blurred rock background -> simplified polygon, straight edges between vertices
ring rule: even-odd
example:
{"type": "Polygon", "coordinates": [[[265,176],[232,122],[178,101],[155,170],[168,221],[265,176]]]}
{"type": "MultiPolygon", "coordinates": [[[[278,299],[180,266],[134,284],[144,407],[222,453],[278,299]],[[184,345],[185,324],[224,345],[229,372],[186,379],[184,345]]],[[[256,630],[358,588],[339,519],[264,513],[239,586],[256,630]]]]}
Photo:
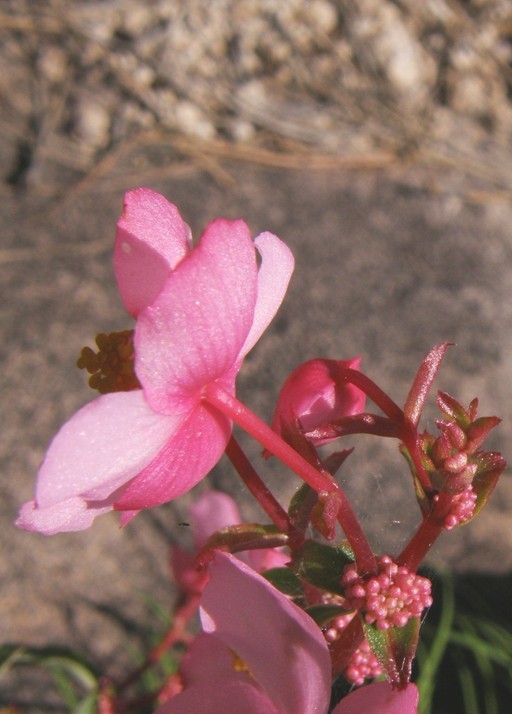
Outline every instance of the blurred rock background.
{"type": "MultiPolygon", "coordinates": [[[[82,346],[91,343],[95,333],[129,326],[114,284],[110,254],[123,191],[144,184],[161,191],[177,204],[196,234],[217,215],[246,218],[254,233],[268,228],[288,241],[297,256],[297,270],[285,304],[267,334],[248,359],[239,382],[240,395],[267,420],[281,382],[299,362],[317,355],[346,358],[363,353],[365,370],[401,402],[420,361],[433,343],[455,341],[436,385],[467,401],[480,395],[482,414],[496,413],[505,419],[493,446],[506,452],[510,436],[512,225],[512,6],[508,0],[310,0],[192,0],[0,1],[0,71],[1,361],[2,427],[0,431],[1,559],[0,633],[2,641],[73,646],[113,676],[126,670],[146,644],[148,626],[158,629],[157,607],[168,608],[172,595],[167,569],[169,543],[186,540],[186,500],[142,514],[121,532],[114,516],[101,518],[89,532],[45,538],[16,531],[11,525],[20,503],[32,497],[36,468],[53,433],[92,394],[73,364],[82,346]]],[[[343,481],[377,549],[399,549],[417,521],[413,494],[394,446],[361,439],[343,471],[343,481]]],[[[461,571],[505,573],[512,569],[511,488],[506,474],[486,511],[475,523],[442,539],[433,560],[461,571]]],[[[11,672],[0,680],[0,704],[17,703],[25,711],[59,711],[51,695],[28,673],[21,682],[11,672]]],[[[284,498],[296,484],[276,464],[262,465],[257,446],[246,441],[247,450],[284,498]]],[[[208,480],[243,498],[243,490],[226,463],[208,480]]],[[[247,503],[245,517],[260,517],[247,503]]]]}

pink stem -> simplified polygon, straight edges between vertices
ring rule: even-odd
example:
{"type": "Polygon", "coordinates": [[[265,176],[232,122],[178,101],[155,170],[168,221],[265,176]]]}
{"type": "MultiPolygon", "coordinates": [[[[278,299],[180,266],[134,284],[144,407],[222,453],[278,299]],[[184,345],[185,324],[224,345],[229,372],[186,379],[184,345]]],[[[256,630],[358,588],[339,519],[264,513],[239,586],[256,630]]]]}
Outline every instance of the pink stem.
{"type": "Polygon", "coordinates": [[[210,383],[203,392],[204,399],[231,419],[260,443],[266,449],[278,458],[316,491],[322,493],[336,494],[339,501],[339,509],[337,518],[354,552],[360,574],[377,573],[376,559],[356,516],[350,505],[346,496],[341,488],[329,474],[320,472],[298,453],[264,422],[243,404],[216,383],[210,383]]]}
{"type": "Polygon", "coordinates": [[[453,497],[449,494],[441,493],[431,512],[426,515],[409,542],[397,559],[397,562],[406,566],[415,572],[436,540],[444,529],[443,524],[445,516],[450,510],[453,497]]]}
{"type": "Polygon", "coordinates": [[[249,490],[259,503],[265,512],[271,519],[278,529],[286,533],[291,529],[291,525],[288,515],[263,482],[241,448],[235,438],[232,435],[226,449],[226,454],[249,490]]]}

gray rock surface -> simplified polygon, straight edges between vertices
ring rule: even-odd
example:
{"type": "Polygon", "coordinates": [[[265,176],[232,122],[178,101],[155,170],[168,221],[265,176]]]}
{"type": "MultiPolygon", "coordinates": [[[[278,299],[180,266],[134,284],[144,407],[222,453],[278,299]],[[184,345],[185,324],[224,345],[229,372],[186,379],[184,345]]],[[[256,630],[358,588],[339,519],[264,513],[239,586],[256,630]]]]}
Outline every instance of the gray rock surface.
{"type": "MultiPolygon", "coordinates": [[[[101,3],[78,2],[36,4],[0,1],[0,122],[1,318],[0,561],[0,642],[71,645],[112,676],[126,671],[147,643],[148,629],[161,627],[154,603],[167,610],[174,595],[168,575],[169,545],[187,540],[186,499],[142,514],[122,531],[113,515],[100,518],[88,532],[46,538],[16,530],[12,524],[20,504],[32,497],[35,474],[49,440],[64,420],[93,395],[74,363],[79,351],[99,333],[130,326],[117,294],[111,260],[115,226],[124,190],[140,185],[152,186],[177,204],[196,235],[216,216],[244,217],[255,234],[268,228],[289,243],[297,258],[297,268],[286,301],[270,329],[245,362],[238,393],[262,418],[269,419],[280,384],[293,367],[314,356],[348,358],[362,353],[364,370],[401,403],[423,355],[438,342],[453,341],[436,384],[465,402],[479,395],[482,414],[497,414],[504,419],[492,443],[506,455],[511,435],[512,247],[510,68],[510,5],[506,2],[422,2],[374,2],[367,0],[356,13],[352,2],[316,0],[301,14],[301,2],[286,0],[277,15],[266,0],[238,3],[236,32],[230,43],[224,18],[232,15],[232,2],[216,3],[217,17],[210,18],[205,0],[188,2],[189,12],[173,15],[174,2],[101,3]],[[207,25],[216,30],[217,44],[200,30],[207,25]]],[[[395,446],[360,437],[340,476],[376,548],[397,551],[416,525],[418,513],[410,482],[395,446]]],[[[512,487],[507,472],[483,514],[471,525],[443,537],[431,557],[458,570],[500,574],[512,570],[512,487]]],[[[34,701],[31,711],[55,711],[40,679],[0,678],[0,703],[34,701]]],[[[256,443],[243,442],[268,482],[286,500],[298,482],[274,461],[263,463],[256,443]]],[[[260,518],[228,464],[223,462],[206,481],[236,494],[246,518],[260,518]]]]}

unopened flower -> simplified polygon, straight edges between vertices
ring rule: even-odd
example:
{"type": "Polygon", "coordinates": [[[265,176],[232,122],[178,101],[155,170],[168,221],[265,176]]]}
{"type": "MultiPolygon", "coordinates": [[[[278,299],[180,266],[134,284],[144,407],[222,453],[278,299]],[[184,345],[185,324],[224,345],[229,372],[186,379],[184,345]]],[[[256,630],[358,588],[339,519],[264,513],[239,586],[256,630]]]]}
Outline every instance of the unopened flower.
{"type": "Polygon", "coordinates": [[[293,267],[293,259],[287,247],[275,236],[265,232],[253,241],[244,221],[216,220],[207,227],[197,247],[190,246],[189,231],[175,207],[154,191],[139,189],[126,194],[123,214],[118,224],[114,263],[120,293],[129,312],[137,318],[134,336],[136,377],[143,388],[106,394],[82,408],[62,427],[50,446],[38,474],[35,499],[22,507],[17,523],[20,527],[46,534],[88,528],[96,516],[114,509],[123,511],[122,523],[126,523],[138,510],[167,502],[192,488],[220,459],[231,433],[231,422],[201,399],[204,388],[214,382],[233,395],[236,377],[244,358],[269,324],[283,299],[293,267]],[[258,271],[256,250],[261,254],[261,265],[258,271]]]}
{"type": "Polygon", "coordinates": [[[360,576],[357,572],[355,564],[349,564],[345,568],[341,583],[345,589],[346,607],[360,612],[366,624],[374,624],[379,630],[405,626],[411,618],[420,616],[424,609],[432,604],[430,580],[410,571],[407,567],[398,565],[388,556],[378,557],[379,574],[370,576],[360,576]]]}
{"type": "MultiPolygon", "coordinates": [[[[473,517],[478,496],[473,487],[470,486],[460,493],[454,495],[451,500],[449,512],[444,517],[444,528],[448,531],[452,530],[457,526],[465,523],[473,517]]],[[[433,495],[433,502],[436,503],[439,499],[439,494],[433,495]]]]}
{"type": "MultiPolygon", "coordinates": [[[[311,432],[342,417],[354,415],[363,411],[366,398],[361,390],[344,380],[342,376],[343,370],[350,369],[359,370],[360,357],[350,360],[313,359],[301,365],[291,373],[284,384],[278,398],[272,426],[280,434],[286,426],[298,424],[303,433],[311,432]]],[[[317,446],[329,442],[338,436],[315,437],[310,440],[317,446]]]]}

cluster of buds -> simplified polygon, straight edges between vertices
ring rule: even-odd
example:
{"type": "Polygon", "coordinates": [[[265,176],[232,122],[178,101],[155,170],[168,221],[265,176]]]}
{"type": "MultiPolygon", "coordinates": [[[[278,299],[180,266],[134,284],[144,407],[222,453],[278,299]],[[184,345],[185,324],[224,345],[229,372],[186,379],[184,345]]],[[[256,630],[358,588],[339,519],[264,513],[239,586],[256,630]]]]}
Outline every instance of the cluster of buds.
{"type": "MultiPolygon", "coordinates": [[[[374,654],[367,640],[365,639],[352,654],[348,664],[343,673],[344,678],[351,684],[355,686],[359,686],[364,685],[365,681],[379,677],[383,674],[383,670],[378,660],[374,654]]],[[[342,633],[350,623],[355,615],[353,612],[341,615],[334,619],[324,633],[326,640],[330,644],[338,640],[342,633]]]]}
{"type": "Polygon", "coordinates": [[[422,446],[425,457],[425,462],[435,493],[431,496],[433,504],[440,502],[440,493],[451,497],[450,501],[445,503],[441,517],[442,525],[445,530],[450,530],[470,520],[475,514],[479,492],[484,484],[489,489],[497,469],[501,472],[503,467],[499,455],[481,451],[480,448],[491,430],[500,423],[500,419],[494,416],[477,418],[478,399],[474,399],[466,410],[455,399],[443,392],[439,392],[437,403],[445,418],[436,422],[440,432],[438,438],[425,432],[422,436],[422,446]]]}
{"type": "Polygon", "coordinates": [[[429,607],[432,603],[430,580],[411,572],[407,567],[396,564],[389,555],[379,556],[377,562],[379,571],[377,575],[359,576],[355,564],[350,564],[345,567],[341,582],[345,592],[346,606],[359,612],[367,624],[374,624],[380,630],[405,626],[411,618],[419,617],[425,608],[429,607]]]}
{"type": "MultiPolygon", "coordinates": [[[[449,512],[444,516],[443,523],[444,529],[448,531],[453,530],[456,526],[461,525],[469,520],[473,517],[477,500],[477,492],[470,486],[464,491],[453,496],[451,500],[449,512]]],[[[433,502],[437,503],[440,497],[437,493],[433,498],[433,502]]]]}

